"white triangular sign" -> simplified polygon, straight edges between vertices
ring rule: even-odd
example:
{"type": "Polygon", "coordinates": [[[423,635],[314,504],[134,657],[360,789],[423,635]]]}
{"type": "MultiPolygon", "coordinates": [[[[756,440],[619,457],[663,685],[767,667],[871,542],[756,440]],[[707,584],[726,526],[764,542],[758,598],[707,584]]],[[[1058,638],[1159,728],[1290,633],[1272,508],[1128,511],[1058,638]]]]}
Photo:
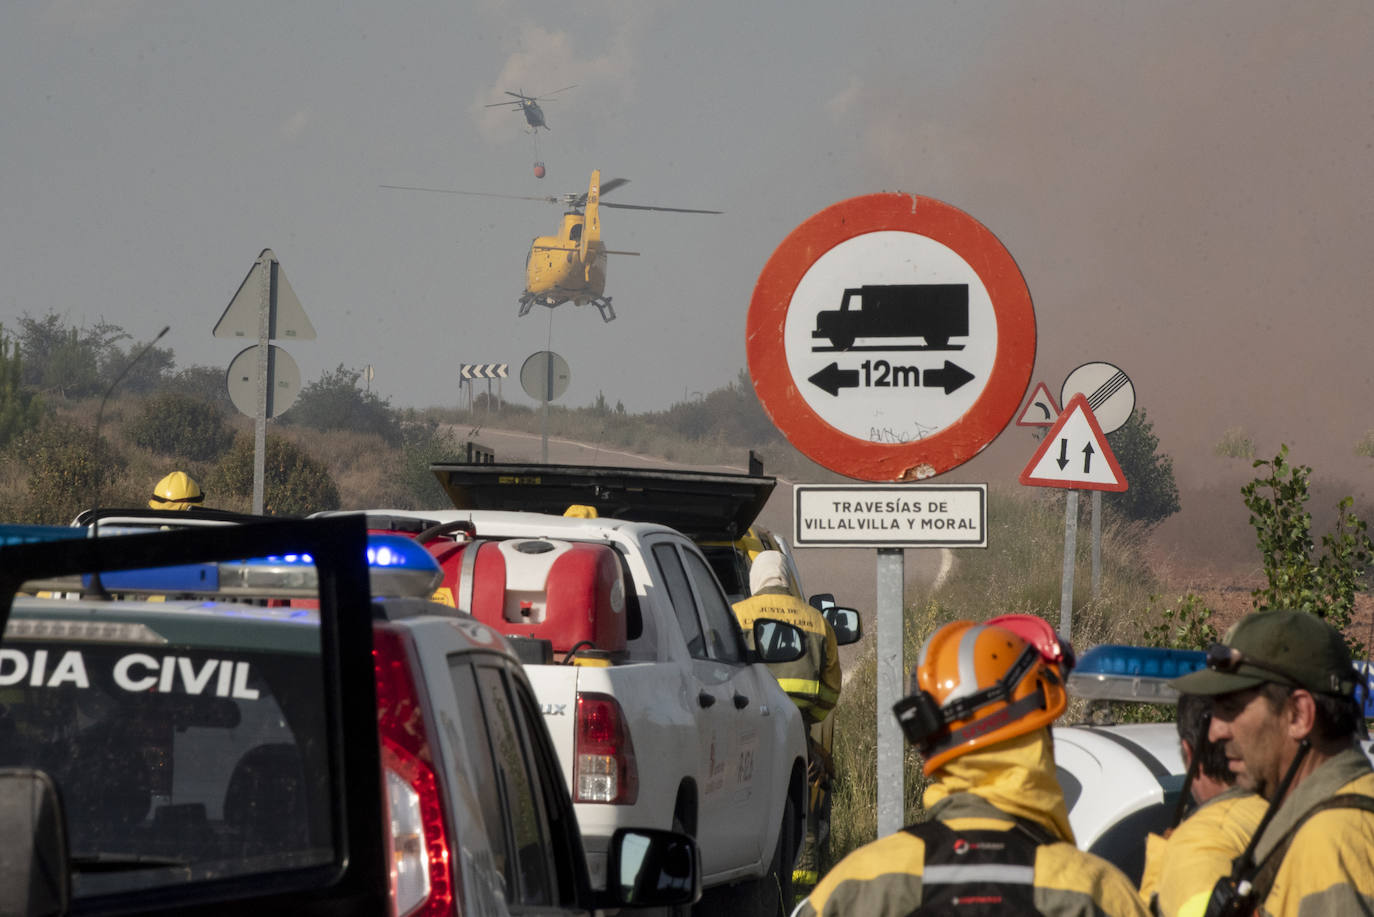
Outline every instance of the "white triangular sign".
{"type": "Polygon", "coordinates": [[[1084,395],[1080,393],[1071,399],[1055,424],[1047,433],[1033,457],[1019,477],[1019,482],[1025,485],[1122,492],[1127,489],[1127,481],[1084,395]]]}
{"type": "Polygon", "coordinates": [[[1045,384],[1041,382],[1037,386],[1025,408],[1016,422],[1016,425],[1035,427],[1051,427],[1060,414],[1059,407],[1045,384]]]}
{"type": "Polygon", "coordinates": [[[290,339],[303,340],[315,340],[316,333],[286,277],[284,270],[270,249],[265,249],[248,273],[213,330],[213,336],[257,340],[260,334],[259,325],[262,308],[262,288],[265,271],[269,282],[269,323],[268,338],[272,340],[290,339]]]}

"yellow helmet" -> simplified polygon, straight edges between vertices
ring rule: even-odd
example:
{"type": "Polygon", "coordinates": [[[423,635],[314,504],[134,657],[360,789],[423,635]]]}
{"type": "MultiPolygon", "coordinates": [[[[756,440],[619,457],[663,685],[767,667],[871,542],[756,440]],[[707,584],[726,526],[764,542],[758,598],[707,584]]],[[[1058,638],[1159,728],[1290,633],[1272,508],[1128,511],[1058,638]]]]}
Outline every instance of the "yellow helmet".
{"type": "Polygon", "coordinates": [[[925,642],[913,677],[912,694],[893,706],[905,734],[922,755],[927,776],[954,758],[1049,725],[1064,711],[1067,701],[1062,667],[1046,659],[1035,645],[1005,626],[958,621],[942,626],[925,642]]]}
{"type": "Polygon", "coordinates": [[[148,503],[149,507],[155,509],[186,510],[201,503],[204,498],[201,488],[190,476],[181,471],[175,471],[165,476],[155,485],[152,497],[148,503]]]}

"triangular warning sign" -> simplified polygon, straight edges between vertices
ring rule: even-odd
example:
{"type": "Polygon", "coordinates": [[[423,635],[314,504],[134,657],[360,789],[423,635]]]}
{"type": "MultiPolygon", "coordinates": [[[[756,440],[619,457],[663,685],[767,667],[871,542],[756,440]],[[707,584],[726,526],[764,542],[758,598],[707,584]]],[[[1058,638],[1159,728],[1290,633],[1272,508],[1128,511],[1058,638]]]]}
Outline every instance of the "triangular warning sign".
{"type": "Polygon", "coordinates": [[[1016,422],[1016,425],[1035,427],[1049,427],[1053,425],[1060,414],[1060,410],[1055,400],[1045,384],[1041,382],[1037,386],[1025,408],[1016,422]]]}
{"type": "Polygon", "coordinates": [[[317,336],[313,327],[273,252],[266,248],[250,270],[213,330],[213,336],[235,338],[258,339],[260,335],[260,321],[266,297],[268,328],[267,338],[271,340],[285,339],[312,340],[317,336]]]}
{"type": "Polygon", "coordinates": [[[1070,400],[1019,477],[1019,482],[1025,485],[1122,492],[1128,488],[1127,481],[1084,395],[1079,392],[1070,400]]]}

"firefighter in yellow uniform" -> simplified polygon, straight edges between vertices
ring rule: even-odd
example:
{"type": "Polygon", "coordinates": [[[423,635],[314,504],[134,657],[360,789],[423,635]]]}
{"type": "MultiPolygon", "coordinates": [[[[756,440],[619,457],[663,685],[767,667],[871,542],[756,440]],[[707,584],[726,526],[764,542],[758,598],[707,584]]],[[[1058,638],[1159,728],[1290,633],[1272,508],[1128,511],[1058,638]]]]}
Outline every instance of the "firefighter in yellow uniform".
{"type": "Polygon", "coordinates": [[[763,550],[754,557],[749,573],[750,597],[734,604],[734,612],[746,636],[751,635],[754,621],[759,618],[772,618],[799,627],[806,636],[806,653],[795,662],[768,665],[779,684],[801,711],[808,733],[810,779],[812,790],[806,820],[806,835],[802,852],[792,879],[797,884],[814,885],[818,878],[819,860],[817,847],[829,824],[824,812],[817,811],[821,800],[828,804],[830,796],[818,789],[818,784],[834,774],[828,754],[815,736],[820,725],[837,703],[842,685],[842,675],[835,632],[821,612],[796,594],[789,580],[785,559],[779,550],[763,550]]]}
{"type": "Polygon", "coordinates": [[[161,479],[154,487],[152,496],[148,503],[149,508],[168,510],[188,510],[198,507],[203,503],[204,495],[200,487],[189,475],[181,471],[174,471],[161,479]]]}
{"type": "Polygon", "coordinates": [[[1176,827],[1163,834],[1147,834],[1145,864],[1140,886],[1141,896],[1153,913],[1165,917],[1203,917],[1217,879],[1230,873],[1233,860],[1240,855],[1250,841],[1266,810],[1265,799],[1236,785],[1236,778],[1229,767],[1224,748],[1208,738],[1212,702],[1210,697],[1182,693],[1178,701],[1177,729],[1180,742],[1180,750],[1188,775],[1184,786],[1198,807],[1176,827]]]}
{"type": "Polygon", "coordinates": [[[784,558],[780,551],[768,550],[759,553],[751,565],[749,574],[751,596],[732,606],[745,635],[752,633],[753,623],[757,618],[772,618],[797,626],[806,634],[807,651],[798,661],[769,665],[780,685],[803,713],[808,727],[825,719],[838,700],[842,678],[835,632],[820,611],[795,595],[790,586],[784,558]]]}
{"type": "Polygon", "coordinates": [[[923,756],[925,773],[934,781],[925,790],[924,803],[929,819],[859,848],[836,865],[794,912],[794,917],[902,917],[917,913],[976,915],[1144,915],[1148,913],[1129,879],[1106,860],[1077,849],[1056,775],[1050,725],[1066,706],[1064,658],[1047,658],[1039,647],[1005,626],[959,621],[941,627],[923,646],[913,680],[913,693],[893,707],[906,736],[923,756]]]}

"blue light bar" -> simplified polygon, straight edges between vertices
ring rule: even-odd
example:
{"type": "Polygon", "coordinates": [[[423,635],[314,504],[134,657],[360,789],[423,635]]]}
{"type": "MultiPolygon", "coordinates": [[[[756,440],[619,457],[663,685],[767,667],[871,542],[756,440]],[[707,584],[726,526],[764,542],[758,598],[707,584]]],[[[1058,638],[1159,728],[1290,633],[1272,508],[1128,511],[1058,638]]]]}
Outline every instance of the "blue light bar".
{"type": "Polygon", "coordinates": [[[1070,690],[1075,695],[1090,699],[1135,702],[1176,703],[1178,693],[1167,683],[1173,679],[1205,667],[1206,655],[1203,651],[1166,649],[1116,645],[1101,645],[1090,650],[1080,657],[1068,681],[1070,690]]]}
{"type": "MultiPolygon", "coordinates": [[[[313,595],[317,587],[314,559],[308,554],[285,554],[217,564],[196,564],[100,573],[103,587],[110,592],[165,594],[183,593],[264,596],[313,595]]],[[[368,535],[366,551],[372,595],[377,596],[431,596],[442,579],[442,571],[437,561],[425,548],[409,538],[388,534],[368,535]]],[[[92,578],[83,576],[83,585],[89,586],[92,578]]]]}
{"type": "Polygon", "coordinates": [[[1172,679],[1206,667],[1206,653],[1200,650],[1184,650],[1116,645],[1101,645],[1091,649],[1079,658],[1075,671],[1082,674],[1131,676],[1172,679]]]}
{"type": "Polygon", "coordinates": [[[1369,660],[1358,660],[1354,663],[1357,674],[1361,680],[1356,686],[1355,693],[1357,700],[1361,701],[1364,718],[1374,718],[1374,667],[1369,660]]]}
{"type": "Polygon", "coordinates": [[[0,524],[0,547],[27,543],[48,542],[86,537],[86,531],[67,526],[26,525],[15,524],[0,524]]]}

